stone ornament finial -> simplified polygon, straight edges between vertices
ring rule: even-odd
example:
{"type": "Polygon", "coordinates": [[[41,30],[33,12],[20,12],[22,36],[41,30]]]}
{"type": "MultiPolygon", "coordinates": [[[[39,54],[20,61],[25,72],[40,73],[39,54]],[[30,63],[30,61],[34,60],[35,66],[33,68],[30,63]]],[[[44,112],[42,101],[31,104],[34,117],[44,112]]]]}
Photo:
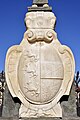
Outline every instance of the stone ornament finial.
{"type": "Polygon", "coordinates": [[[48,4],[48,0],[33,0],[33,4],[48,4]]]}
{"type": "Polygon", "coordinates": [[[51,12],[38,11],[36,12],[27,12],[25,20],[27,29],[24,35],[22,42],[18,45],[14,46],[9,49],[7,53],[6,60],[5,71],[7,84],[10,91],[13,97],[18,97],[21,101],[22,102],[21,106],[19,110],[19,116],[22,117],[34,118],[43,117],[62,117],[62,109],[60,105],[60,100],[63,95],[69,95],[74,76],[75,66],[74,58],[72,53],[70,49],[66,46],[61,44],[58,39],[57,36],[56,32],[54,30],[56,18],[54,14],[51,12]]]}
{"type": "Polygon", "coordinates": [[[52,7],[49,7],[48,2],[48,0],[33,0],[33,4],[32,7],[28,7],[28,12],[35,11],[47,11],[45,12],[49,11],[52,11],[52,7]]]}

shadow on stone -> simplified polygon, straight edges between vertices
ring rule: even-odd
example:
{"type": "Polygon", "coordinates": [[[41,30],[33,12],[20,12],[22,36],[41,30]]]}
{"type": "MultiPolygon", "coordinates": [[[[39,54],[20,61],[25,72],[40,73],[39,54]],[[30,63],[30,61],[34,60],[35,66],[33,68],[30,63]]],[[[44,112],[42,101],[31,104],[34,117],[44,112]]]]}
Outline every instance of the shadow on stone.
{"type": "Polygon", "coordinates": [[[68,95],[64,95],[60,100],[60,104],[61,103],[64,101],[68,101],[69,97],[68,95]]]}
{"type": "Polygon", "coordinates": [[[7,86],[6,84],[5,88],[3,102],[2,115],[2,117],[16,117],[14,116],[19,117],[19,110],[21,102],[20,101],[18,98],[13,98],[10,93],[7,86]]]}
{"type": "Polygon", "coordinates": [[[63,117],[69,117],[67,116],[72,117],[77,117],[77,111],[76,100],[75,87],[74,82],[72,88],[70,92],[70,96],[69,97],[66,95],[61,98],[60,102],[62,107],[63,113],[63,117]]]}

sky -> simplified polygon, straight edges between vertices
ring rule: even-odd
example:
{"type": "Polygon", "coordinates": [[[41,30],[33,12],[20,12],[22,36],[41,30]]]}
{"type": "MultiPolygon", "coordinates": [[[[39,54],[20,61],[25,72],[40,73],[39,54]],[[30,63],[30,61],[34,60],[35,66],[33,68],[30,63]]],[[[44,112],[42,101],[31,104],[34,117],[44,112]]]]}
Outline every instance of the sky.
{"type": "MultiPolygon", "coordinates": [[[[20,44],[20,43],[23,38],[24,33],[26,30],[26,28],[24,22],[25,15],[27,12],[27,7],[31,6],[32,4],[32,0],[0,0],[0,73],[3,70],[5,70],[5,61],[6,53],[9,47],[20,44]]],[[[75,60],[76,66],[76,71],[80,71],[80,0],[49,0],[49,5],[52,6],[53,9],[52,10],[56,16],[57,18],[56,28],[55,31],[57,32],[58,36],[58,38],[62,44],[69,46],[73,52],[75,60]]]]}

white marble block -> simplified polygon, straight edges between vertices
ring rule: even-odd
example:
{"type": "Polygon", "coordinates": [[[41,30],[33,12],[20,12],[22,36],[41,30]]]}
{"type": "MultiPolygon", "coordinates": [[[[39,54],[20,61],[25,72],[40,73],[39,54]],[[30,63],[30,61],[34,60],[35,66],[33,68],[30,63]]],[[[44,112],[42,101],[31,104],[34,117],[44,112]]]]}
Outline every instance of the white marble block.
{"type": "Polygon", "coordinates": [[[26,21],[27,30],[24,34],[23,40],[22,41],[19,45],[13,46],[8,50],[6,58],[5,69],[6,79],[8,87],[13,97],[18,97],[21,101],[22,103],[19,112],[19,116],[22,117],[29,117],[27,118],[33,117],[37,118],[38,117],[62,117],[62,109],[59,102],[60,98],[64,95],[69,95],[70,89],[73,81],[75,68],[75,64],[73,55],[70,49],[66,46],[61,44],[58,39],[57,36],[56,32],[54,31],[56,18],[54,14],[51,12],[45,12],[41,11],[43,12],[30,12],[26,14],[25,23],[26,21]]]}

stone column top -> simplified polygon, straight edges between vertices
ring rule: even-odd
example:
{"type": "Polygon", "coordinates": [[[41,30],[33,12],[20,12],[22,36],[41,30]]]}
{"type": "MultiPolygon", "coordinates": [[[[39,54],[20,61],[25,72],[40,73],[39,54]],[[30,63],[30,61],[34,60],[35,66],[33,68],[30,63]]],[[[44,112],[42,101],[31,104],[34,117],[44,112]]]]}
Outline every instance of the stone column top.
{"type": "Polygon", "coordinates": [[[47,11],[45,12],[49,11],[52,11],[52,6],[51,8],[48,4],[48,0],[33,0],[33,5],[30,7],[28,7],[28,12],[37,11],[47,11]]]}
{"type": "Polygon", "coordinates": [[[48,4],[48,0],[33,0],[33,4],[48,4]]]}

